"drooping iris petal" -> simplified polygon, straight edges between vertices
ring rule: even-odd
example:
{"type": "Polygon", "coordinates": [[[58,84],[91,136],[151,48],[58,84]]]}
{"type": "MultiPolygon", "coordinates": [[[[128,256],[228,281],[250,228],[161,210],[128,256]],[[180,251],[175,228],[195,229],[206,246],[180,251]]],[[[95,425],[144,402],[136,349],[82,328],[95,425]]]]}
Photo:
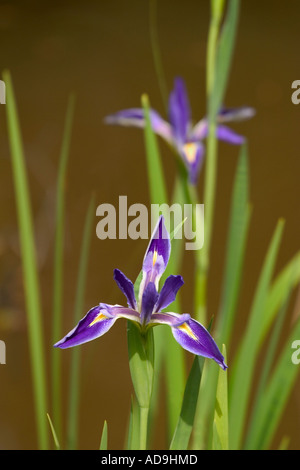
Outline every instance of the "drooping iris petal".
{"type": "Polygon", "coordinates": [[[61,340],[54,345],[54,347],[65,348],[72,347],[92,340],[103,335],[112,327],[115,322],[117,318],[112,316],[108,313],[106,308],[102,308],[101,304],[97,306],[90,309],[83,319],[80,320],[77,326],[73,329],[61,340]]]}
{"type": "MultiPolygon", "coordinates": [[[[115,124],[125,126],[131,126],[141,128],[145,128],[145,123],[144,112],[142,108],[132,108],[128,109],[122,110],[110,115],[105,118],[105,122],[108,124],[115,124]]],[[[155,110],[150,110],[150,120],[153,131],[164,139],[171,145],[173,141],[173,136],[172,129],[169,123],[164,120],[155,110]]]]}
{"type": "Polygon", "coordinates": [[[152,235],[144,257],[142,271],[143,269],[143,275],[139,291],[139,302],[141,303],[143,293],[148,283],[153,281],[158,291],[158,283],[160,278],[164,272],[168,263],[170,255],[171,246],[169,233],[166,229],[163,216],[160,216],[152,235]]]}
{"type": "Polygon", "coordinates": [[[171,125],[173,129],[174,137],[177,142],[182,144],[186,141],[188,133],[191,118],[191,114],[189,101],[184,81],[179,77],[174,80],[174,88],[170,94],[169,101],[169,117],[171,125]]]}
{"type": "Polygon", "coordinates": [[[217,138],[220,140],[236,145],[241,145],[245,141],[244,137],[238,134],[231,129],[226,126],[220,125],[218,125],[216,132],[217,138]]]}
{"type": "Polygon", "coordinates": [[[207,330],[198,322],[192,319],[191,319],[177,327],[172,327],[172,332],[174,337],[179,344],[185,349],[189,351],[194,354],[203,356],[214,360],[225,370],[227,366],[224,361],[224,358],[215,342],[207,330]]]}
{"type": "Polygon", "coordinates": [[[203,118],[193,126],[190,132],[189,139],[191,141],[201,141],[207,136],[208,130],[208,123],[206,118],[203,118]]]}
{"type": "Polygon", "coordinates": [[[189,142],[184,144],[182,148],[182,156],[185,162],[188,169],[189,177],[191,183],[196,184],[203,162],[204,156],[204,145],[200,142],[189,142]]]}
{"type": "Polygon", "coordinates": [[[131,309],[119,306],[114,306],[106,304],[101,304],[90,309],[83,319],[79,321],[78,325],[73,329],[61,340],[54,345],[54,347],[58,347],[64,349],[85,343],[103,335],[110,329],[118,318],[125,318],[134,321],[139,322],[139,314],[131,309]]]}
{"type": "Polygon", "coordinates": [[[133,283],[118,269],[114,269],[114,279],[120,289],[126,297],[127,298],[128,306],[135,310],[136,306],[136,302],[133,283]]]}
{"type": "Polygon", "coordinates": [[[160,292],[157,302],[155,306],[155,311],[158,312],[165,308],[169,305],[175,300],[177,293],[179,289],[184,283],[182,276],[178,275],[170,275],[166,280],[160,292]]]}
{"type": "Polygon", "coordinates": [[[153,282],[149,282],[146,287],[144,291],[142,296],[141,309],[141,316],[140,320],[142,325],[147,324],[149,321],[151,317],[153,310],[158,298],[158,293],[154,283],[153,282]]]}
{"type": "Polygon", "coordinates": [[[219,112],[217,118],[217,122],[220,123],[239,121],[241,121],[252,118],[255,114],[256,113],[254,108],[248,107],[238,107],[236,108],[222,108],[219,112]]]}

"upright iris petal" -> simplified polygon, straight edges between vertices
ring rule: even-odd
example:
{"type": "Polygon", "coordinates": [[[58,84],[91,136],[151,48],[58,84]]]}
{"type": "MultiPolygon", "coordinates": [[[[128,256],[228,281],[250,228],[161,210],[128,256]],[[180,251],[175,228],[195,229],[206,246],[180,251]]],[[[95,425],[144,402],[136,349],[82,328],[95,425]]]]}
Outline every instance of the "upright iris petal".
{"type": "Polygon", "coordinates": [[[201,324],[191,318],[189,314],[181,314],[170,312],[161,312],[175,300],[178,290],[185,283],[180,275],[170,275],[166,280],[160,292],[158,292],[158,286],[159,280],[165,270],[169,260],[171,247],[169,234],[165,226],[162,215],[157,223],[146,251],[142,267],[143,277],[140,285],[139,302],[136,302],[133,283],[118,269],[114,269],[114,278],[118,286],[126,297],[128,306],[114,305],[102,303],[88,311],[84,318],[63,338],[53,346],[64,349],[88,342],[106,333],[118,319],[122,318],[138,324],[142,332],[148,328],[157,325],[167,325],[171,327],[174,338],[183,348],[194,354],[203,356],[215,360],[223,369],[227,368],[223,357],[211,335],[201,324]]]}
{"type": "Polygon", "coordinates": [[[140,285],[139,296],[139,301],[141,302],[143,293],[149,282],[153,282],[158,290],[158,282],[165,270],[169,260],[171,247],[169,234],[165,226],[163,217],[161,215],[153,232],[153,233],[144,257],[142,271],[143,269],[143,277],[140,285]]]}
{"type": "Polygon", "coordinates": [[[134,309],[136,308],[136,302],[133,283],[119,270],[115,268],[114,273],[114,279],[120,289],[126,297],[127,298],[128,306],[134,309]]]}
{"type": "Polygon", "coordinates": [[[181,144],[181,145],[185,143],[187,139],[190,121],[190,108],[189,101],[184,81],[180,78],[176,78],[174,82],[174,90],[170,93],[169,102],[169,117],[171,125],[173,129],[174,136],[176,141],[181,144]]]}

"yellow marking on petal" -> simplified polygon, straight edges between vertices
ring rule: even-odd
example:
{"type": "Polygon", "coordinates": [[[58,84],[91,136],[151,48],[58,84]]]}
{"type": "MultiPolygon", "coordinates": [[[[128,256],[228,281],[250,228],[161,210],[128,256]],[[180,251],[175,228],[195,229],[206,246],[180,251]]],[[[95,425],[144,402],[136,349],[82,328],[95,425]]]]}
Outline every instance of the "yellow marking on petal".
{"type": "Polygon", "coordinates": [[[101,314],[98,314],[95,318],[89,325],[89,327],[93,326],[94,324],[99,322],[107,318],[104,314],[100,313],[101,314]]]}
{"type": "Polygon", "coordinates": [[[157,258],[158,254],[156,250],[154,250],[153,257],[153,266],[154,266],[157,260],[157,258]]]}
{"type": "Polygon", "coordinates": [[[198,340],[198,339],[193,332],[187,323],[183,323],[182,325],[178,326],[178,329],[182,330],[185,333],[191,338],[196,341],[198,340]]]}
{"type": "Polygon", "coordinates": [[[184,151],[187,159],[189,163],[194,163],[196,158],[197,150],[198,147],[196,143],[191,142],[184,145],[183,148],[184,151]]]}

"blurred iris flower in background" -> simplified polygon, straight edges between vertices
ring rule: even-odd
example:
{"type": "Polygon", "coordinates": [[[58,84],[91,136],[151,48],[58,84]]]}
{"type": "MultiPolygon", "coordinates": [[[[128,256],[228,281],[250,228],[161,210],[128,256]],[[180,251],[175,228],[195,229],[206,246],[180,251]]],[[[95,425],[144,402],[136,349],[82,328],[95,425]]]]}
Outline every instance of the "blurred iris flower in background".
{"type": "MultiPolygon", "coordinates": [[[[184,80],[178,76],[174,81],[174,87],[169,96],[169,122],[163,119],[158,112],[154,110],[150,110],[150,119],[152,127],[155,133],[163,138],[181,157],[184,162],[188,172],[190,183],[196,184],[203,162],[205,151],[203,140],[208,136],[208,122],[207,118],[203,118],[194,125],[192,124],[190,104],[184,80]]],[[[224,124],[229,122],[240,121],[253,117],[255,113],[254,109],[250,107],[239,107],[237,108],[225,108],[220,110],[217,117],[217,123],[216,134],[218,139],[236,145],[240,145],[245,141],[244,137],[238,134],[224,124]]],[[[144,112],[142,108],[132,108],[119,111],[105,118],[106,124],[115,124],[143,128],[145,124],[144,112]]]]}

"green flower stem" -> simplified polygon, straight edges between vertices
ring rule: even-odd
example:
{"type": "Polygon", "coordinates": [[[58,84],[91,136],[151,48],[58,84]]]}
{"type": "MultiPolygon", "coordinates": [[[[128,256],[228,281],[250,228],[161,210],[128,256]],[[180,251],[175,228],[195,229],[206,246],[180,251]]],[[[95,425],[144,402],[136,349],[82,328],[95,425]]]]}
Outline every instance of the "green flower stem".
{"type": "Polygon", "coordinates": [[[154,63],[156,73],[161,95],[166,113],[168,110],[168,92],[165,75],[162,63],[161,55],[160,51],[158,35],[157,26],[157,0],[149,0],[149,25],[151,45],[154,63]]]}
{"type": "Polygon", "coordinates": [[[214,212],[217,166],[217,150],[216,127],[216,116],[215,112],[212,108],[211,101],[212,93],[214,88],[216,65],[216,60],[218,41],[223,11],[224,5],[224,0],[211,0],[211,7],[212,12],[208,37],[207,54],[207,66],[206,87],[208,114],[209,121],[208,125],[207,152],[205,167],[204,201],[205,205],[204,244],[203,248],[196,254],[195,299],[195,313],[198,320],[202,323],[206,324],[206,302],[207,280],[209,265],[211,238],[214,212]]]}

